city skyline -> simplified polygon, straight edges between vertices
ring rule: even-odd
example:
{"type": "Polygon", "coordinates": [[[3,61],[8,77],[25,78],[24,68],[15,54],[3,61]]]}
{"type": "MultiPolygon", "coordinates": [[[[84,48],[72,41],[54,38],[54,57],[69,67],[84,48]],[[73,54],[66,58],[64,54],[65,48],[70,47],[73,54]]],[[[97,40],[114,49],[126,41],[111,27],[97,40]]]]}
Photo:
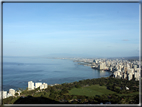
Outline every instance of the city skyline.
{"type": "Polygon", "coordinates": [[[72,56],[105,57],[120,57],[139,56],[139,3],[4,3],[3,6],[3,56],[59,56],[61,55],[72,56]]]}

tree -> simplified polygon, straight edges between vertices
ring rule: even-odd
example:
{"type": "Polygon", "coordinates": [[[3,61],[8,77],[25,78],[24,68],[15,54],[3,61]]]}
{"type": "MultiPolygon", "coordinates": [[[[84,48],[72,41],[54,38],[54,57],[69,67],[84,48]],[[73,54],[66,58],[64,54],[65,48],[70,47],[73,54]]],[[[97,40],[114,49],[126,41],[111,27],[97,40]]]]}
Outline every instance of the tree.
{"type": "Polygon", "coordinates": [[[63,89],[62,91],[61,89],[60,95],[62,95],[68,93],[68,90],[67,89],[63,89]]]}
{"type": "Polygon", "coordinates": [[[52,93],[49,95],[50,98],[55,99],[56,97],[56,95],[52,93]]]}
{"type": "Polygon", "coordinates": [[[51,88],[50,93],[54,93],[55,92],[53,88],[51,88]]]}
{"type": "Polygon", "coordinates": [[[16,93],[15,92],[15,96],[18,96],[20,94],[16,93]]]}
{"type": "Polygon", "coordinates": [[[74,86],[77,88],[81,88],[81,86],[79,85],[74,86]]]}

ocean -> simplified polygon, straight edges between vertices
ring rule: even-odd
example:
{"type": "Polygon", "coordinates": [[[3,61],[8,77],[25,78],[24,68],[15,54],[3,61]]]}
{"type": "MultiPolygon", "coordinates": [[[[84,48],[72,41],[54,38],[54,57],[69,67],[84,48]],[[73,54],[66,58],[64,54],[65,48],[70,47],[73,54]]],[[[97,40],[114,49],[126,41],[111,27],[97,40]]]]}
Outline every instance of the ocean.
{"type": "Polygon", "coordinates": [[[79,65],[77,62],[73,62],[72,60],[62,59],[53,59],[41,57],[3,57],[3,90],[7,91],[11,88],[15,89],[21,88],[26,89],[28,86],[28,81],[39,82],[44,82],[48,84],[48,85],[53,84],[57,84],[68,83],[86,79],[90,79],[97,78],[106,77],[110,76],[111,72],[95,70],[88,66],[79,65]]]}

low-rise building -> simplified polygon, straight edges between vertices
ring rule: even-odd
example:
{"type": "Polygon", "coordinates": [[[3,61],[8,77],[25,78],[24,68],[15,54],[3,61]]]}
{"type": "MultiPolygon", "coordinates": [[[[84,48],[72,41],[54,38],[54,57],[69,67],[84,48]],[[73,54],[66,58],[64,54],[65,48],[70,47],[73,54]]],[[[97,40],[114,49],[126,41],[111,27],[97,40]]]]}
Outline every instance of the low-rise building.
{"type": "Polygon", "coordinates": [[[126,90],[129,90],[128,86],[127,88],[126,86],[126,90]]]}

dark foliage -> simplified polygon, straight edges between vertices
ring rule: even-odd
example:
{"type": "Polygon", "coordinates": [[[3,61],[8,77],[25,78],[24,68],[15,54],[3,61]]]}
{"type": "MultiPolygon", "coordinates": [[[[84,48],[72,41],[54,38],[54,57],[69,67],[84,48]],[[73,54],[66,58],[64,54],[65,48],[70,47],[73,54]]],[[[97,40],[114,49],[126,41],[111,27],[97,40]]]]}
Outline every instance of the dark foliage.
{"type": "Polygon", "coordinates": [[[107,89],[111,90],[120,94],[125,94],[133,92],[138,92],[139,90],[139,86],[138,88],[139,82],[140,81],[135,81],[133,80],[129,81],[122,79],[118,79],[110,77],[106,77],[108,78],[104,78],[90,79],[84,80],[77,82],[69,83],[65,83],[60,85],[50,86],[46,89],[41,92],[36,93],[39,89],[34,90],[30,91],[24,90],[22,93],[22,95],[27,96],[29,96],[24,98],[20,97],[15,98],[11,97],[7,98],[3,100],[3,104],[13,104],[11,103],[18,104],[58,104],[63,103],[70,104],[68,103],[79,104],[98,104],[103,103],[110,102],[113,104],[127,104],[125,103],[132,104],[138,104],[139,102],[139,95],[129,96],[121,96],[121,97],[116,94],[104,95],[100,96],[98,95],[91,97],[84,96],[78,95],[70,95],[66,94],[68,93],[70,89],[75,88],[85,87],[93,85],[98,84],[101,86],[106,86],[107,89]],[[126,86],[129,87],[129,90],[126,90],[126,86]],[[40,96],[38,97],[34,97],[34,95],[40,96]]]}

